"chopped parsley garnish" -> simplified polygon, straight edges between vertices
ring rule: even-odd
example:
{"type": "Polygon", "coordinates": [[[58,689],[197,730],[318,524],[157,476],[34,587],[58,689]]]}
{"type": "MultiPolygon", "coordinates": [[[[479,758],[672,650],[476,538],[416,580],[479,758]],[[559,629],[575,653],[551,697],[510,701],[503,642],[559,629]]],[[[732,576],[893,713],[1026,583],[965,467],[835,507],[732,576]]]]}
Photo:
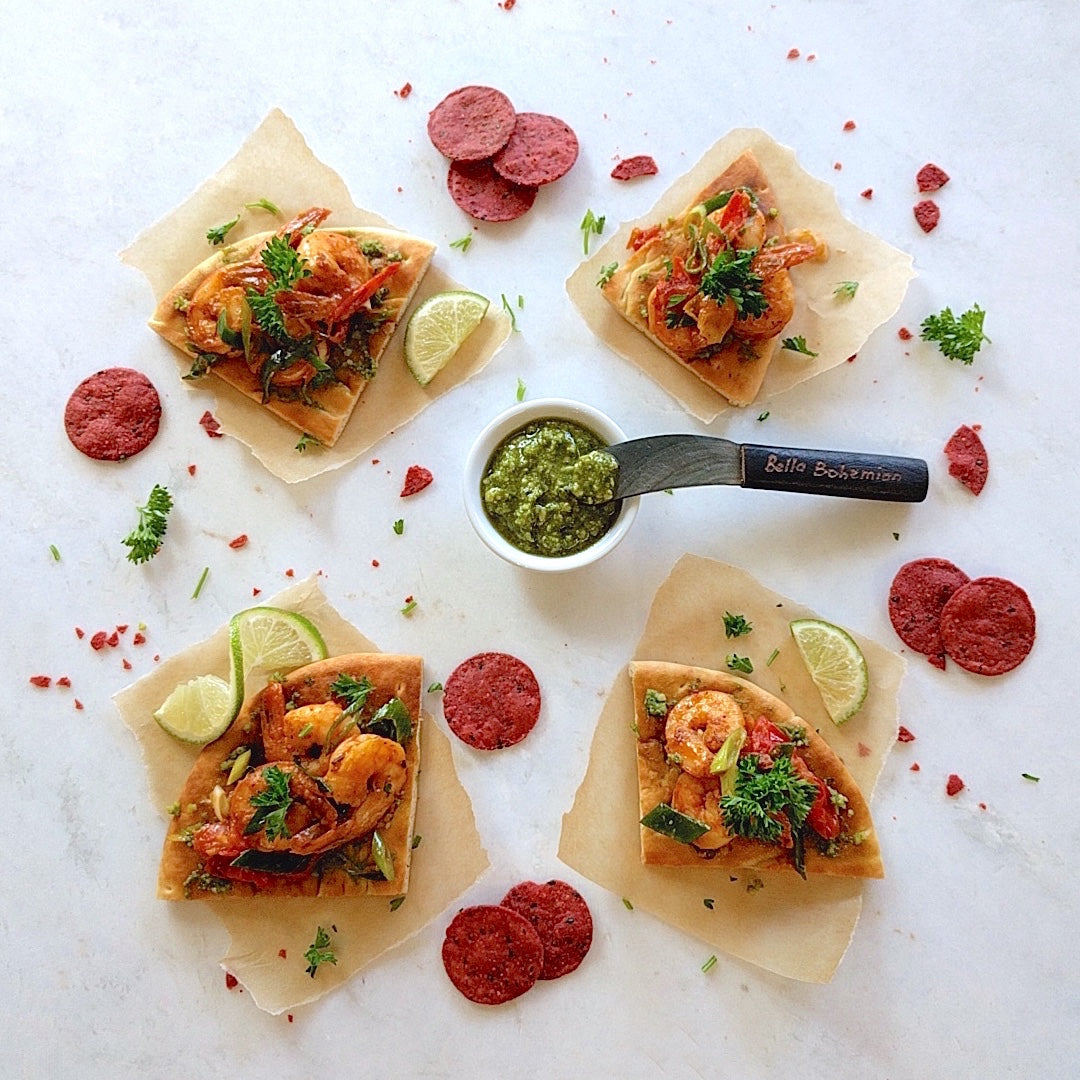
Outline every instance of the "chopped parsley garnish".
{"type": "Polygon", "coordinates": [[[458,249],[463,253],[469,249],[473,240],[473,235],[470,231],[470,233],[450,243],[449,247],[458,249]]]}
{"type": "Polygon", "coordinates": [[[596,282],[597,287],[601,287],[605,285],[610,281],[618,267],[618,262],[616,261],[602,266],[600,273],[596,282]]]}
{"type": "Polygon", "coordinates": [[[756,418],[758,422],[763,422],[769,417],[770,413],[768,410],[759,414],[756,418]]]}
{"type": "Polygon", "coordinates": [[[261,252],[261,259],[272,279],[263,294],[250,287],[247,292],[247,299],[254,319],[263,330],[282,342],[291,340],[285,327],[282,312],[275,299],[276,294],[283,290],[292,289],[299,280],[310,275],[305,259],[290,245],[289,236],[273,236],[261,252]]]}
{"type": "Polygon", "coordinates": [[[293,802],[290,790],[290,775],[275,765],[270,765],[261,775],[267,787],[250,798],[251,805],[257,808],[244,830],[246,836],[263,829],[268,840],[287,838],[291,835],[285,820],[287,814],[293,802]]]}
{"type": "Polygon", "coordinates": [[[583,246],[584,254],[588,256],[590,238],[593,234],[598,236],[602,234],[606,218],[604,216],[596,217],[593,213],[591,209],[588,209],[581,223],[580,228],[583,234],[583,246]]]}
{"type": "Polygon", "coordinates": [[[766,662],[766,667],[770,667],[779,655],[779,649],[775,647],[766,662]]]}
{"type": "Polygon", "coordinates": [[[504,292],[500,294],[503,309],[507,312],[511,320],[511,326],[512,332],[518,332],[518,328],[516,320],[516,315],[510,303],[507,298],[504,292]]]}
{"type": "Polygon", "coordinates": [[[392,912],[396,911],[405,901],[406,897],[404,896],[399,896],[390,900],[389,909],[392,912]]]}
{"type": "Polygon", "coordinates": [[[763,278],[751,269],[752,258],[757,254],[757,249],[746,249],[733,252],[724,248],[717,256],[701,279],[701,293],[721,304],[730,299],[733,303],[740,319],[764,314],[769,305],[762,291],[763,278]]]}
{"type": "Polygon", "coordinates": [[[427,693],[437,693],[443,691],[443,684],[440,682],[432,682],[427,688],[427,693]]]}
{"type": "Polygon", "coordinates": [[[295,450],[300,453],[304,452],[310,447],[320,447],[324,444],[316,437],[305,432],[295,446],[295,450]]]}
{"type": "Polygon", "coordinates": [[[367,677],[363,676],[358,680],[345,673],[339,673],[329,688],[331,694],[345,702],[343,709],[346,716],[358,713],[363,709],[370,694],[373,689],[373,685],[367,677]]]}
{"type": "Polygon", "coordinates": [[[938,314],[928,316],[921,325],[921,336],[923,340],[937,343],[941,352],[949,359],[956,359],[965,364],[971,364],[984,341],[991,342],[983,331],[985,313],[977,304],[957,318],[948,306],[938,314]]]}
{"type": "Polygon", "coordinates": [[[700,970],[704,973],[708,973],[718,963],[717,956],[714,954],[708,957],[706,961],[702,965],[700,970]]]}
{"type": "Polygon", "coordinates": [[[734,653],[730,653],[725,659],[726,666],[729,670],[738,671],[748,674],[753,672],[753,664],[749,657],[741,657],[734,653]]]}
{"type": "Polygon", "coordinates": [[[59,550],[56,545],[50,543],[49,550],[51,555],[54,561],[61,561],[61,556],[59,550]]]}
{"type": "Polygon", "coordinates": [[[235,218],[223,224],[212,227],[207,231],[206,236],[207,241],[213,246],[215,246],[223,244],[228,234],[239,222],[240,216],[239,213],[235,218]]]}
{"type": "Polygon", "coordinates": [[[845,281],[837,284],[833,295],[839,299],[850,299],[854,297],[859,287],[859,282],[855,281],[845,281]]]}
{"type": "Polygon", "coordinates": [[[748,634],[752,631],[752,624],[748,622],[744,616],[740,614],[735,614],[725,611],[723,619],[725,630],[725,636],[729,638],[734,638],[748,634]]]}
{"type": "Polygon", "coordinates": [[[319,966],[325,963],[336,965],[337,959],[336,954],[331,944],[329,934],[324,927],[318,925],[314,941],[304,954],[304,958],[307,962],[306,973],[313,978],[319,966]]]}
{"type": "Polygon", "coordinates": [[[1035,782],[1039,782],[1040,777],[1034,775],[1026,772],[1024,772],[1020,775],[1025,779],[1035,782]]]}
{"type": "Polygon", "coordinates": [[[393,524],[393,530],[396,535],[402,535],[404,531],[404,519],[396,519],[393,524]]]}
{"type": "Polygon", "coordinates": [[[790,756],[777,757],[770,769],[759,769],[759,755],[750,753],[738,760],[734,793],[719,798],[726,826],[738,836],[770,843],[778,843],[783,833],[783,817],[787,818],[793,833],[798,833],[804,825],[817,794],[817,786],[796,776],[790,756]]]}
{"type": "Polygon", "coordinates": [[[416,600],[413,598],[409,598],[400,610],[400,614],[407,616],[411,615],[418,605],[416,600]]]}
{"type": "Polygon", "coordinates": [[[703,904],[708,910],[713,910],[715,902],[713,898],[703,898],[703,904]]]}
{"type": "Polygon", "coordinates": [[[244,204],[246,209],[262,209],[276,216],[280,216],[281,212],[277,206],[269,200],[265,198],[261,198],[256,201],[244,204]]]}
{"type": "Polygon", "coordinates": [[[801,335],[782,339],[781,345],[784,349],[800,353],[811,358],[816,358],[819,354],[809,349],[806,343],[805,337],[801,335]]]}
{"type": "Polygon", "coordinates": [[[526,385],[522,379],[518,377],[515,396],[517,401],[520,402],[524,400],[526,395],[526,385]]]}
{"type": "Polygon", "coordinates": [[[162,544],[166,532],[168,515],[173,505],[173,500],[167,489],[155,483],[145,505],[138,507],[139,520],[137,526],[122,542],[129,550],[127,560],[137,564],[147,561],[157,554],[162,544]]]}

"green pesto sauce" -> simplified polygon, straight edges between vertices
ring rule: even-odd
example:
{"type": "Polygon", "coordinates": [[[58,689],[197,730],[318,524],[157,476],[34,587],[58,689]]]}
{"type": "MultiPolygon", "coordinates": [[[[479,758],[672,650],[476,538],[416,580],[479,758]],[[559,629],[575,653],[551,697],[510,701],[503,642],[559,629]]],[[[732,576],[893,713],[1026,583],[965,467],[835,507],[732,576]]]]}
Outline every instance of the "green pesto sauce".
{"type": "Polygon", "coordinates": [[[503,440],[493,453],[481,482],[481,494],[485,511],[499,533],[519,550],[539,556],[558,557],[579,553],[600,539],[610,528],[619,514],[621,504],[612,500],[618,466],[613,457],[604,452],[605,443],[594,433],[581,425],[562,419],[540,419],[529,423],[503,440]]]}

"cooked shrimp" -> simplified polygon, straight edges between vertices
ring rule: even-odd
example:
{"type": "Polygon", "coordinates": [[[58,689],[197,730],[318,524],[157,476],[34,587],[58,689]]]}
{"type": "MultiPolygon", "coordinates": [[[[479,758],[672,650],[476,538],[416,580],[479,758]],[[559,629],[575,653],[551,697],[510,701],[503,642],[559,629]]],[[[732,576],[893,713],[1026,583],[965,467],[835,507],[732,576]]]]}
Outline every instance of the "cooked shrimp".
{"type": "Polygon", "coordinates": [[[268,271],[259,263],[249,261],[220,267],[209,274],[194,291],[185,312],[185,319],[189,340],[199,351],[223,355],[241,355],[243,351],[240,346],[227,344],[222,338],[222,326],[236,334],[240,334],[246,305],[246,293],[249,288],[263,289],[269,279],[268,271]]]}
{"type": "Polygon", "coordinates": [[[305,766],[308,772],[317,775],[325,771],[328,759],[323,760],[328,739],[331,733],[340,723],[343,711],[340,705],[333,701],[303,706],[278,714],[271,710],[263,719],[262,730],[264,747],[267,758],[271,760],[287,760],[297,757],[318,759],[305,766]]]}
{"type": "Polygon", "coordinates": [[[725,824],[719,802],[721,794],[719,778],[703,779],[684,772],[676,780],[671,797],[671,806],[676,810],[709,826],[709,831],[693,841],[694,846],[708,850],[715,850],[730,843],[733,838],[725,824]]]}
{"type": "Polygon", "coordinates": [[[695,777],[708,778],[714,757],[729,736],[746,725],[739,703],[729,694],[715,690],[701,690],[683,697],[669,710],[665,727],[665,743],[668,756],[677,760],[681,769],[695,777]]]}
{"type": "Polygon", "coordinates": [[[706,342],[693,317],[684,310],[685,303],[698,292],[698,283],[686,273],[681,259],[677,257],[673,261],[673,270],[667,277],[660,280],[649,293],[646,304],[648,326],[655,338],[678,356],[688,359],[703,348],[706,342]]]}
{"type": "Polygon", "coordinates": [[[719,344],[734,324],[736,315],[736,309],[733,301],[729,297],[721,304],[700,292],[684,305],[684,311],[696,320],[697,328],[706,345],[719,344]]]}
{"type": "Polygon", "coordinates": [[[795,292],[790,277],[786,270],[781,269],[764,277],[761,286],[761,291],[768,305],[762,314],[734,320],[733,329],[736,336],[747,341],[765,341],[777,336],[790,321],[794,312],[795,292]]]}
{"type": "Polygon", "coordinates": [[[296,283],[296,291],[324,295],[336,293],[340,295],[357,284],[366,281],[372,273],[369,261],[354,238],[339,233],[324,231],[317,231],[305,235],[296,247],[298,255],[305,259],[309,274],[296,283]]]}

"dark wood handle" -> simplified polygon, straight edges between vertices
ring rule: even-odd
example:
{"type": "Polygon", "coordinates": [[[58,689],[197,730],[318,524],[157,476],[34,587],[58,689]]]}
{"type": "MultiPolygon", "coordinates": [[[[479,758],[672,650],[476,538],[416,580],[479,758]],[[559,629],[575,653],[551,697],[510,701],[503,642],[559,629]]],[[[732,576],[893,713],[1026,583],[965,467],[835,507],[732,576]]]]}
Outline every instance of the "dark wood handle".
{"type": "Polygon", "coordinates": [[[749,488],[788,491],[862,499],[898,502],[920,502],[925,499],[928,487],[928,469],[925,461],[914,458],[840,451],[828,451],[747,444],[742,447],[744,470],[743,486],[749,488]]]}

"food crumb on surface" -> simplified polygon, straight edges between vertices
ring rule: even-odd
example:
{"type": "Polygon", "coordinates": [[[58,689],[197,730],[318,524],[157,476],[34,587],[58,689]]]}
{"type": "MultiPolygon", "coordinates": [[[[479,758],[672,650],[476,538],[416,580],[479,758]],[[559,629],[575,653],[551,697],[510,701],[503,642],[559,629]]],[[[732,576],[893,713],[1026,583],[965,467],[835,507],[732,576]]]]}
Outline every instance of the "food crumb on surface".
{"type": "Polygon", "coordinates": [[[904,341],[909,341],[913,336],[912,332],[906,327],[901,326],[898,332],[898,337],[904,341]]]}
{"type": "Polygon", "coordinates": [[[248,542],[248,538],[247,534],[240,534],[230,541],[228,546],[233,549],[238,549],[246,546],[248,542]]]}
{"type": "Polygon", "coordinates": [[[798,59],[801,54],[799,49],[794,47],[788,50],[787,59],[790,60],[798,59]]]}
{"type": "Polygon", "coordinates": [[[940,220],[940,209],[933,200],[926,199],[919,202],[913,207],[913,213],[918,224],[925,233],[929,233],[936,228],[940,220]]]}
{"type": "Polygon", "coordinates": [[[844,132],[855,130],[857,125],[854,120],[848,119],[843,125],[843,130],[844,132]]]}
{"type": "Polygon", "coordinates": [[[920,772],[920,766],[918,762],[914,762],[909,768],[909,771],[916,772],[920,772]]]}
{"type": "Polygon", "coordinates": [[[916,173],[916,184],[919,192],[929,192],[938,190],[946,184],[950,178],[946,172],[933,163],[927,163],[916,173]]]}
{"type": "Polygon", "coordinates": [[[873,196],[873,187],[869,187],[865,189],[859,194],[865,199],[871,200],[873,196]]]}
{"type": "Polygon", "coordinates": [[[914,741],[916,737],[909,729],[900,724],[897,737],[898,742],[907,743],[914,741]]]}
{"type": "Polygon", "coordinates": [[[51,684],[51,677],[46,675],[34,675],[29,678],[29,682],[36,687],[41,688],[48,688],[51,684]]]}
{"type": "Polygon", "coordinates": [[[402,99],[407,98],[411,93],[413,88],[411,82],[407,82],[399,89],[394,91],[394,95],[402,99]]]}
{"type": "Polygon", "coordinates": [[[965,787],[964,780],[958,775],[954,773],[949,775],[946,785],[946,792],[949,797],[954,797],[962,791],[965,787]]]}

